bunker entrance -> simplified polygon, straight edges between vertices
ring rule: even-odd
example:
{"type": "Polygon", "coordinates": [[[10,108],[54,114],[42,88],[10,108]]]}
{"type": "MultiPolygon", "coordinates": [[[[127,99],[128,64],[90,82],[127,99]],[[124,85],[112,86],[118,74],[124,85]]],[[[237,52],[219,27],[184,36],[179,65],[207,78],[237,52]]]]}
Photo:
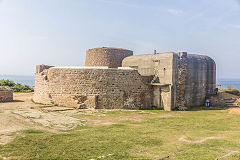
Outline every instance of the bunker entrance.
{"type": "Polygon", "coordinates": [[[153,97],[153,106],[157,108],[157,109],[161,109],[164,108],[162,101],[162,94],[161,96],[162,92],[161,87],[159,86],[154,86],[153,97]]]}

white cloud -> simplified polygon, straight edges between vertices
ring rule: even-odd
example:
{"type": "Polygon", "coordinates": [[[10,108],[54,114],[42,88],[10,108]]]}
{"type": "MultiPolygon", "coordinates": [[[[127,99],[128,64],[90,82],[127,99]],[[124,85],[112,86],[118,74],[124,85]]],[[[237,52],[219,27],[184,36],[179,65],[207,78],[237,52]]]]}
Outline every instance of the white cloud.
{"type": "Polygon", "coordinates": [[[239,29],[240,29],[240,25],[233,25],[234,28],[239,29]]]}
{"type": "Polygon", "coordinates": [[[179,15],[183,13],[183,11],[178,9],[168,9],[168,11],[167,9],[168,13],[175,15],[179,15]]]}

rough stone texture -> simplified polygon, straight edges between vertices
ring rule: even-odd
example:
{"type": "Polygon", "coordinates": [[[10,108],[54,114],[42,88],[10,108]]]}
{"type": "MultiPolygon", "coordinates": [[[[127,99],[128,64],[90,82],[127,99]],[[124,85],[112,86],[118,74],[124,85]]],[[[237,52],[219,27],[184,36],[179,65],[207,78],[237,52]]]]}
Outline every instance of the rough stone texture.
{"type": "Polygon", "coordinates": [[[185,97],[186,80],[187,76],[187,54],[186,52],[182,52],[178,54],[180,55],[179,56],[177,69],[178,75],[176,85],[176,103],[178,108],[185,107],[186,104],[185,97]]]}
{"type": "Polygon", "coordinates": [[[64,68],[56,68],[54,67],[43,71],[40,73],[36,73],[35,81],[35,91],[33,100],[38,103],[51,104],[51,103],[56,104],[63,105],[68,107],[81,108],[110,109],[138,109],[147,105],[151,105],[151,89],[142,81],[142,77],[134,70],[108,69],[104,69],[64,68]]]}
{"type": "Polygon", "coordinates": [[[36,67],[36,73],[40,73],[45,70],[50,68],[54,66],[43,65],[39,65],[37,66],[36,67]]]}
{"type": "Polygon", "coordinates": [[[114,48],[94,48],[96,49],[91,49],[87,51],[86,56],[85,66],[107,66],[110,68],[117,68],[122,66],[122,60],[127,57],[133,55],[133,51],[128,50],[124,49],[114,48]]]}
{"type": "Polygon", "coordinates": [[[9,102],[13,101],[13,90],[10,89],[5,87],[0,87],[0,103],[3,102],[9,102]]]}

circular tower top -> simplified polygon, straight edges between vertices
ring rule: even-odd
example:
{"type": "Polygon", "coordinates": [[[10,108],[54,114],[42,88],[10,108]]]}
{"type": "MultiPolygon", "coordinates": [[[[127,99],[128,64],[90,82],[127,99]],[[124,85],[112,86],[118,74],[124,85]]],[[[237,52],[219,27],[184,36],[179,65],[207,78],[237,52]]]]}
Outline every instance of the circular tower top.
{"type": "Polygon", "coordinates": [[[86,55],[85,66],[107,66],[110,68],[117,68],[122,66],[122,63],[123,59],[129,56],[131,56],[133,55],[133,51],[124,49],[116,48],[94,48],[96,49],[91,49],[87,51],[86,55]]]}

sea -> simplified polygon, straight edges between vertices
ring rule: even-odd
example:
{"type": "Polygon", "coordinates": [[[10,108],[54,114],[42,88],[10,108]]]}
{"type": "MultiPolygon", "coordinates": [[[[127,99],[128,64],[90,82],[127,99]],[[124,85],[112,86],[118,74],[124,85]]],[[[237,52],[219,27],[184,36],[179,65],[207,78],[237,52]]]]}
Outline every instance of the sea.
{"type": "Polygon", "coordinates": [[[217,79],[217,84],[221,85],[219,88],[225,89],[226,88],[229,86],[233,87],[232,88],[240,90],[240,78],[238,79],[224,78],[221,78],[217,79]]]}
{"type": "Polygon", "coordinates": [[[16,83],[22,84],[23,85],[27,85],[31,87],[34,87],[35,81],[35,79],[33,75],[32,76],[30,75],[25,76],[27,75],[0,75],[0,80],[11,80],[15,82],[16,83]]]}
{"type": "MultiPolygon", "coordinates": [[[[27,76],[19,75],[0,75],[0,80],[4,79],[5,80],[11,80],[15,82],[15,83],[19,83],[24,85],[28,85],[29,86],[34,87],[34,83],[35,79],[33,75],[31,76],[32,75],[27,76]]],[[[238,79],[224,78],[221,78],[217,79],[217,84],[219,84],[222,86],[218,87],[223,89],[229,87],[227,86],[231,86],[233,88],[240,90],[240,78],[238,79]]]]}

